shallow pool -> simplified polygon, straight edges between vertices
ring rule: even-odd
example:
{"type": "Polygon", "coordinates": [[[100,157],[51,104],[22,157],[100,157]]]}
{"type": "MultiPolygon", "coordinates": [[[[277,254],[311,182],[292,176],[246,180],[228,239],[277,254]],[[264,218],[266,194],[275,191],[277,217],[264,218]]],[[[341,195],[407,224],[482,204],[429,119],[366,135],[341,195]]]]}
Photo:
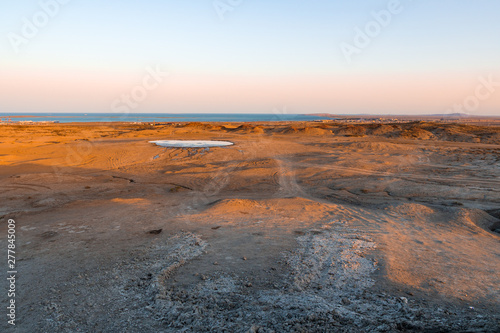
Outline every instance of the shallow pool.
{"type": "Polygon", "coordinates": [[[156,141],[150,141],[150,143],[153,143],[159,146],[165,147],[184,148],[202,148],[221,147],[230,146],[234,144],[234,143],[227,141],[203,141],[181,140],[158,140],[156,141]]]}

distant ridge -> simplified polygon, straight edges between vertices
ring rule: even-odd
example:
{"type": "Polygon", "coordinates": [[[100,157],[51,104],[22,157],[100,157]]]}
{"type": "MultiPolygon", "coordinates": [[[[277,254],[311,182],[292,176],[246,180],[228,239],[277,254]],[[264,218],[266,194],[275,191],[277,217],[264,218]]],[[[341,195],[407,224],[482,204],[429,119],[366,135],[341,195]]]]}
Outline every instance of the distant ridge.
{"type": "MultiPolygon", "coordinates": [[[[437,114],[398,114],[400,115],[394,114],[339,114],[319,113],[309,114],[312,116],[331,118],[338,117],[383,117],[385,118],[390,117],[394,118],[399,117],[403,117],[407,118],[412,117],[430,117],[453,118],[467,118],[472,116],[466,113],[459,113],[437,114]]],[[[482,117],[489,117],[487,116],[479,116],[482,117]]]]}
{"type": "Polygon", "coordinates": [[[470,117],[470,115],[465,113],[451,113],[447,114],[436,114],[424,115],[422,116],[437,117],[470,117]]]}

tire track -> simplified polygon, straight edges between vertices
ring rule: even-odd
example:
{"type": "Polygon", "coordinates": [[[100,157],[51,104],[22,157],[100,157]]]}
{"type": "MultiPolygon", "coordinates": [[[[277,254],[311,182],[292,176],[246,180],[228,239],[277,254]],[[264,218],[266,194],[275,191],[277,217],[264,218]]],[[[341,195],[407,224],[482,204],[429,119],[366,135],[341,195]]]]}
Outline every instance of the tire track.
{"type": "MultiPolygon", "coordinates": [[[[459,185],[453,183],[456,179],[445,178],[432,176],[418,176],[406,174],[399,175],[388,172],[368,170],[349,167],[333,166],[321,166],[309,163],[297,161],[293,164],[308,168],[307,167],[319,168],[338,171],[345,171],[354,172],[368,176],[378,176],[395,178],[428,184],[432,184],[432,182],[449,186],[459,186],[461,187],[466,186],[464,180],[460,179],[462,183],[459,185]]],[[[500,184],[500,180],[485,180],[477,178],[467,178],[466,183],[467,185],[472,184],[486,187],[489,191],[499,192],[500,184]]]]}

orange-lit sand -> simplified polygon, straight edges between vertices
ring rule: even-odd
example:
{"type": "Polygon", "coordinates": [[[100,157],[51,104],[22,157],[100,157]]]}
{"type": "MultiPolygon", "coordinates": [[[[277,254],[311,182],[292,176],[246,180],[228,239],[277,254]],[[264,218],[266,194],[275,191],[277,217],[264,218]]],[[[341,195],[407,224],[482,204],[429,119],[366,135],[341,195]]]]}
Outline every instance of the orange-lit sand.
{"type": "MultiPolygon", "coordinates": [[[[1,235],[6,235],[6,219],[13,218],[17,222],[20,316],[19,327],[25,331],[154,331],[163,332],[219,330],[238,331],[410,331],[441,330],[484,332],[497,330],[500,317],[500,235],[492,230],[500,229],[500,127],[484,127],[429,123],[353,125],[307,123],[243,124],[186,124],[172,125],[80,124],[36,126],[0,126],[1,235]],[[236,145],[208,150],[163,148],[147,142],[154,140],[228,140],[236,145]]],[[[6,249],[6,237],[1,237],[0,247],[6,249]]]]}

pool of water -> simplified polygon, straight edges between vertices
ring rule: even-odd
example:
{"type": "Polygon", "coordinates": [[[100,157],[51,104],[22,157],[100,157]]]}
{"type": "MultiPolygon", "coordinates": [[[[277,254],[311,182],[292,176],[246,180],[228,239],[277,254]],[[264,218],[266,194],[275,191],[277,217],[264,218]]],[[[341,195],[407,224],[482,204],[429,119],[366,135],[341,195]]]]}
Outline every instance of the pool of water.
{"type": "Polygon", "coordinates": [[[208,141],[178,140],[158,140],[149,142],[162,147],[185,148],[203,148],[220,147],[224,147],[233,145],[234,143],[227,141],[208,141]]]}

